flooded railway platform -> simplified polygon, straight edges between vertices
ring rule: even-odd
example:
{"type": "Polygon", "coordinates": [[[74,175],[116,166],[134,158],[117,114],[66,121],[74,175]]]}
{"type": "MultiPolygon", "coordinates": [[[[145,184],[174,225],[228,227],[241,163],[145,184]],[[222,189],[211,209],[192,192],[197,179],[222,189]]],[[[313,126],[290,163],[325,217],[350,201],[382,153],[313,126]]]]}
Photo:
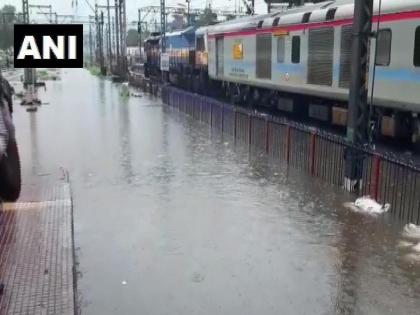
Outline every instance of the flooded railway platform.
{"type": "Polygon", "coordinates": [[[21,195],[17,203],[6,203],[0,204],[0,281],[3,286],[0,296],[0,314],[62,314],[71,315],[75,313],[74,256],[72,229],[72,213],[70,189],[67,176],[64,170],[49,174],[39,174],[35,176],[26,177],[21,195]]]}
{"type": "Polygon", "coordinates": [[[35,113],[28,113],[21,107],[16,109],[15,119],[22,158],[24,179],[52,173],[61,168],[68,170],[73,199],[74,233],[78,273],[77,286],[77,305],[82,314],[327,314],[418,314],[420,307],[420,262],[404,260],[405,251],[400,249],[402,224],[387,216],[372,217],[350,212],[341,205],[354,197],[300,172],[272,162],[262,155],[250,154],[248,149],[213,131],[209,127],[171,110],[156,99],[145,94],[128,97],[120,96],[120,85],[92,76],[86,70],[65,70],[60,81],[47,82],[46,91],[40,90],[39,96],[44,103],[35,113]]]}

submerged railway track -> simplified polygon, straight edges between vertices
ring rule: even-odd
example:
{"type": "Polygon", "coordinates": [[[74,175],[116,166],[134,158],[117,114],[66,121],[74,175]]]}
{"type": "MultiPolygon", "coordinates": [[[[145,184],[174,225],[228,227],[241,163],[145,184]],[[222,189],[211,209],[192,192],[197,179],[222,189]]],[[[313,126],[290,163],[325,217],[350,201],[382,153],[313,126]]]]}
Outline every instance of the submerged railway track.
{"type": "MultiPolygon", "coordinates": [[[[217,97],[213,96],[214,100],[229,104],[245,111],[251,111],[263,117],[268,116],[285,124],[292,126],[297,129],[308,132],[317,133],[341,143],[346,143],[346,128],[334,126],[308,117],[299,119],[291,114],[276,109],[272,109],[262,106],[247,107],[238,105],[234,105],[230,103],[228,98],[220,96],[217,97]]],[[[414,167],[420,169],[420,152],[417,148],[413,148],[412,144],[407,141],[403,141],[392,138],[381,137],[366,145],[369,150],[388,159],[402,163],[405,165],[414,167]]],[[[158,90],[163,84],[161,78],[154,77],[146,78],[140,73],[136,73],[130,72],[130,84],[139,87],[143,87],[148,84],[150,85],[150,93],[157,94],[158,90]]],[[[204,98],[209,96],[196,93],[204,98]]]]}

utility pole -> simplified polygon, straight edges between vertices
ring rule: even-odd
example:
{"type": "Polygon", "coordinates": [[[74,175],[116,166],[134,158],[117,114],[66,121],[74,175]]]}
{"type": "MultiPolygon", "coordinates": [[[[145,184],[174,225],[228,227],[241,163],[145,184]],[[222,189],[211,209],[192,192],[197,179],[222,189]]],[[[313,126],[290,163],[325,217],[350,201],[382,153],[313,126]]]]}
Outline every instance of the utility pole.
{"type": "Polygon", "coordinates": [[[345,188],[349,191],[360,191],[362,186],[363,155],[360,149],[367,145],[368,137],[368,107],[367,103],[368,97],[369,45],[372,32],[373,0],[355,0],[353,24],[352,61],[352,72],[349,96],[347,134],[347,139],[350,145],[346,153],[345,188]]]}
{"type": "Polygon", "coordinates": [[[98,7],[96,3],[95,5],[95,34],[96,38],[95,43],[96,41],[95,50],[95,62],[97,65],[100,61],[100,47],[99,49],[100,42],[101,38],[100,40],[99,22],[98,11],[98,7]]]}
{"type": "Polygon", "coordinates": [[[120,65],[120,76],[124,79],[126,79],[127,75],[128,66],[127,65],[127,44],[126,15],[126,1],[124,0],[119,0],[119,8],[120,18],[119,16],[120,24],[120,56],[121,60],[120,65]]]}
{"type": "Polygon", "coordinates": [[[112,53],[111,28],[110,9],[110,0],[107,0],[107,15],[108,27],[107,31],[108,37],[108,57],[110,68],[111,70],[112,66],[112,53]]]}
{"type": "Polygon", "coordinates": [[[95,51],[96,44],[95,39],[96,33],[94,37],[94,33],[93,35],[94,30],[92,26],[95,25],[96,28],[96,25],[95,16],[90,15],[88,16],[89,22],[90,40],[90,66],[92,66],[94,64],[95,60],[94,56],[96,55],[96,49],[95,51]]]}
{"type": "Polygon", "coordinates": [[[50,20],[50,24],[54,23],[53,22],[53,18],[52,7],[53,6],[49,5],[49,10],[50,20]]]}
{"type": "Polygon", "coordinates": [[[191,0],[186,0],[187,4],[187,26],[190,26],[190,4],[191,0]]]}
{"type": "Polygon", "coordinates": [[[120,68],[120,43],[119,38],[120,34],[119,23],[119,0],[115,0],[115,41],[116,61],[116,71],[118,72],[120,68]]]}
{"type": "Polygon", "coordinates": [[[89,44],[90,60],[90,66],[92,66],[93,62],[93,45],[92,30],[92,26],[90,22],[89,24],[89,44]]]}
{"type": "Polygon", "coordinates": [[[141,17],[141,11],[142,10],[138,9],[138,25],[139,43],[139,50],[140,62],[142,58],[142,27],[141,22],[142,24],[141,17]]]}
{"type": "Polygon", "coordinates": [[[100,66],[100,70],[102,75],[104,75],[106,74],[106,70],[104,64],[104,59],[103,40],[103,31],[104,19],[104,15],[103,11],[101,11],[99,23],[99,37],[98,35],[99,43],[99,48],[100,66]]]}
{"type": "MultiPolygon", "coordinates": [[[[35,84],[36,80],[35,74],[35,69],[29,68],[25,68],[24,71],[24,85],[26,86],[35,84]]],[[[28,0],[22,0],[22,4],[23,22],[25,24],[29,24],[30,20],[29,13],[29,4],[28,0]]]]}
{"type": "Polygon", "coordinates": [[[25,24],[29,24],[29,5],[28,0],[22,0],[22,5],[23,19],[23,23],[25,24]]]}
{"type": "Polygon", "coordinates": [[[106,65],[109,59],[108,50],[109,52],[109,43],[107,33],[108,35],[108,23],[105,23],[104,21],[104,32],[106,35],[105,34],[104,47],[104,62],[106,65]]]}
{"type": "MultiPolygon", "coordinates": [[[[115,48],[114,44],[115,45],[116,40],[115,37],[115,19],[112,15],[111,20],[111,45],[112,50],[111,51],[112,57],[112,61],[114,60],[114,53],[116,48],[115,48]],[[114,46],[114,48],[112,48],[113,46],[114,46]]],[[[112,63],[111,64],[111,72],[112,70],[112,63]]]]}
{"type": "Polygon", "coordinates": [[[165,0],[160,0],[160,11],[161,35],[161,52],[164,53],[166,52],[166,41],[165,37],[166,29],[166,23],[165,4],[165,0]]]}

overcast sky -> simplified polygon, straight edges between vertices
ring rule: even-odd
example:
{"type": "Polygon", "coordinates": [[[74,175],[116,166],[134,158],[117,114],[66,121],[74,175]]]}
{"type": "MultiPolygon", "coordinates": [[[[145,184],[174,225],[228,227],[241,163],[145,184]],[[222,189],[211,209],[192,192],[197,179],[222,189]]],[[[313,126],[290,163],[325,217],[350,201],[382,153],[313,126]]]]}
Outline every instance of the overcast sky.
{"type": "MultiPolygon", "coordinates": [[[[86,16],[93,13],[88,4],[89,3],[94,6],[96,0],[29,0],[29,4],[38,5],[52,5],[53,11],[57,12],[57,14],[72,14],[76,13],[82,16],[86,16]],[[77,2],[77,8],[73,4],[77,2]]],[[[243,7],[242,0],[191,0],[191,7],[200,8],[204,8],[207,1],[212,1],[212,8],[220,8],[234,10],[236,4],[236,7],[240,1],[243,7]]],[[[138,8],[150,5],[160,5],[160,0],[126,0],[127,6],[127,12],[128,20],[131,21],[137,20],[137,14],[138,8]]],[[[18,12],[22,10],[22,0],[0,0],[1,7],[4,4],[11,4],[17,7],[18,12]]],[[[266,13],[266,6],[263,0],[255,0],[257,13],[266,13]]],[[[186,4],[184,0],[166,0],[166,5],[171,6],[176,6],[180,4],[186,4]]],[[[31,16],[35,16],[39,9],[31,8],[31,16]]],[[[101,5],[106,5],[107,0],[97,0],[97,3],[101,5]]],[[[116,0],[110,0],[110,4],[114,4],[116,0]]],[[[38,19],[42,17],[42,15],[37,15],[38,19]]]]}

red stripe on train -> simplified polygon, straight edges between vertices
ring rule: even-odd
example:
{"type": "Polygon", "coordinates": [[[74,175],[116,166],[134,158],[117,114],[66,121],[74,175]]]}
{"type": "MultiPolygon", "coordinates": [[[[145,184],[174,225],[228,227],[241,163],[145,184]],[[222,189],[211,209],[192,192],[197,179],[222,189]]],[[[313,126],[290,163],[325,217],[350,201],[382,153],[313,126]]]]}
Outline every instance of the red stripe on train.
{"type": "MultiPolygon", "coordinates": [[[[325,27],[338,26],[352,24],[353,19],[343,19],[343,20],[320,22],[306,24],[286,25],[282,26],[274,27],[266,29],[252,29],[241,31],[213,34],[209,35],[209,38],[219,37],[246,36],[258,34],[263,33],[272,33],[278,30],[283,30],[291,32],[295,31],[299,31],[309,29],[313,29],[325,27]]],[[[407,20],[420,19],[420,11],[413,11],[411,12],[405,12],[385,14],[380,17],[380,22],[389,22],[407,20]]],[[[378,16],[373,16],[373,23],[378,23],[378,16]]]]}

